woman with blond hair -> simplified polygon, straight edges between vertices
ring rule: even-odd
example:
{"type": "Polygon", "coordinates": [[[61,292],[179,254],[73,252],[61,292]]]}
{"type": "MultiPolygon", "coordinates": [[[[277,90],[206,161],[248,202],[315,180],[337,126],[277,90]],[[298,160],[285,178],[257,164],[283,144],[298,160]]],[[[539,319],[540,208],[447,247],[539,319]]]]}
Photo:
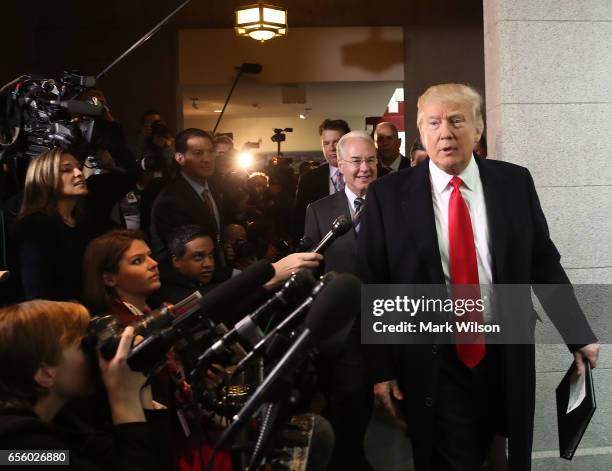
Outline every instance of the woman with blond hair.
{"type": "MultiPolygon", "coordinates": [[[[41,450],[47,461],[58,459],[59,451],[63,451],[73,470],[161,470],[158,444],[154,437],[159,432],[154,422],[147,422],[145,409],[153,409],[150,393],[143,389],[145,378],[141,373],[133,372],[125,362],[133,339],[133,330],[130,326],[123,332],[115,357],[108,362],[99,357],[100,375],[106,390],[112,418],[110,433],[88,427],[66,429],[55,420],[64,406],[74,399],[88,395],[92,389],[88,360],[81,346],[90,318],[86,308],[75,303],[35,300],[0,309],[0,442],[5,448],[13,450],[41,450]]],[[[91,404],[99,408],[105,404],[91,404]]]]}
{"type": "Polygon", "coordinates": [[[18,270],[21,276],[23,290],[25,299],[42,298],[56,300],[78,299],[81,285],[81,266],[84,250],[89,241],[109,228],[108,216],[114,203],[129,190],[133,177],[129,175],[96,175],[86,181],[81,162],[72,154],[60,148],[55,148],[34,158],[28,167],[21,209],[12,234],[18,249],[18,270]]]}

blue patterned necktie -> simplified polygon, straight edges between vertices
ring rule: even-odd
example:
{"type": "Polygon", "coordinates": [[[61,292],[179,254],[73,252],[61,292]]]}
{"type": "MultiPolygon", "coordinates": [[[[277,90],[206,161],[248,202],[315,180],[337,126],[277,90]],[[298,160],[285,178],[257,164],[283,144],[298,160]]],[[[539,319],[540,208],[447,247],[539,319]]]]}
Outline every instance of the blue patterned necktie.
{"type": "Polygon", "coordinates": [[[358,233],[360,228],[359,228],[362,209],[365,202],[363,198],[361,197],[357,197],[354,201],[355,215],[353,219],[353,224],[356,232],[358,233]]]}

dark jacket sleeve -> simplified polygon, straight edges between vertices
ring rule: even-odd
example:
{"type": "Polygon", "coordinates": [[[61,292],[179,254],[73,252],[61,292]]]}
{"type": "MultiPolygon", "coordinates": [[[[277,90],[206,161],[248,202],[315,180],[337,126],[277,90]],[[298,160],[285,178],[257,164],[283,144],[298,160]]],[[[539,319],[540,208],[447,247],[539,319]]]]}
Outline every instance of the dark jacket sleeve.
{"type": "MultiPolygon", "coordinates": [[[[366,201],[361,220],[358,241],[357,274],[364,284],[381,284],[388,283],[390,279],[386,250],[384,228],[381,211],[381,202],[376,190],[376,185],[371,185],[368,190],[366,201]]],[[[373,384],[397,378],[392,345],[364,345],[364,356],[368,378],[373,384]]]]}
{"type": "Polygon", "coordinates": [[[54,299],[55,291],[55,259],[54,255],[57,250],[56,238],[57,234],[47,215],[35,214],[24,218],[18,225],[16,235],[18,240],[19,264],[25,300],[38,299],[54,299]]]}
{"type": "Polygon", "coordinates": [[[305,221],[304,234],[304,238],[310,238],[312,242],[313,247],[321,240],[322,236],[317,215],[313,208],[312,204],[306,208],[305,221]]]}

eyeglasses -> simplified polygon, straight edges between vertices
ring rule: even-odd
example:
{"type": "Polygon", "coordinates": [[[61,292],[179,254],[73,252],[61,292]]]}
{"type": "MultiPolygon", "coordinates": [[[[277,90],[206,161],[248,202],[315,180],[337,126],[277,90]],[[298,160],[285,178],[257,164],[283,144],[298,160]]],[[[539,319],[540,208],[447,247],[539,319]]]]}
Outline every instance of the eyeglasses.
{"type": "Polygon", "coordinates": [[[375,157],[367,157],[369,158],[358,159],[360,158],[342,159],[345,163],[346,162],[355,167],[357,167],[361,166],[361,164],[365,162],[366,165],[370,167],[375,166],[377,163],[377,158],[375,157]]]}

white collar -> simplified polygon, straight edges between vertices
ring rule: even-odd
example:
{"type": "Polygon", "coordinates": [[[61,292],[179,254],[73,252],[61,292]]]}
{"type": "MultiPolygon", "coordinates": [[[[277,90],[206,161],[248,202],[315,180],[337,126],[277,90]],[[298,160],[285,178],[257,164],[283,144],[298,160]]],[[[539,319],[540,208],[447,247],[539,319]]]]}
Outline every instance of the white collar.
{"type": "MultiPolygon", "coordinates": [[[[349,205],[351,209],[354,209],[354,202],[355,200],[358,196],[351,191],[348,186],[349,185],[345,185],[344,190],[347,197],[349,201],[349,205]]],[[[366,196],[365,193],[361,198],[365,200],[366,196]]]]}
{"type": "MultiPolygon", "coordinates": [[[[432,184],[437,192],[438,193],[442,193],[448,186],[454,175],[451,175],[440,169],[430,158],[429,163],[429,171],[432,184]]],[[[458,175],[461,179],[467,188],[473,190],[479,177],[479,168],[472,153],[470,161],[464,170],[458,175]]]]}
{"type": "Polygon", "coordinates": [[[198,195],[202,195],[202,192],[205,190],[210,191],[208,183],[208,181],[206,181],[204,185],[200,183],[189,177],[186,173],[181,170],[181,174],[183,177],[190,185],[198,195]]]}

